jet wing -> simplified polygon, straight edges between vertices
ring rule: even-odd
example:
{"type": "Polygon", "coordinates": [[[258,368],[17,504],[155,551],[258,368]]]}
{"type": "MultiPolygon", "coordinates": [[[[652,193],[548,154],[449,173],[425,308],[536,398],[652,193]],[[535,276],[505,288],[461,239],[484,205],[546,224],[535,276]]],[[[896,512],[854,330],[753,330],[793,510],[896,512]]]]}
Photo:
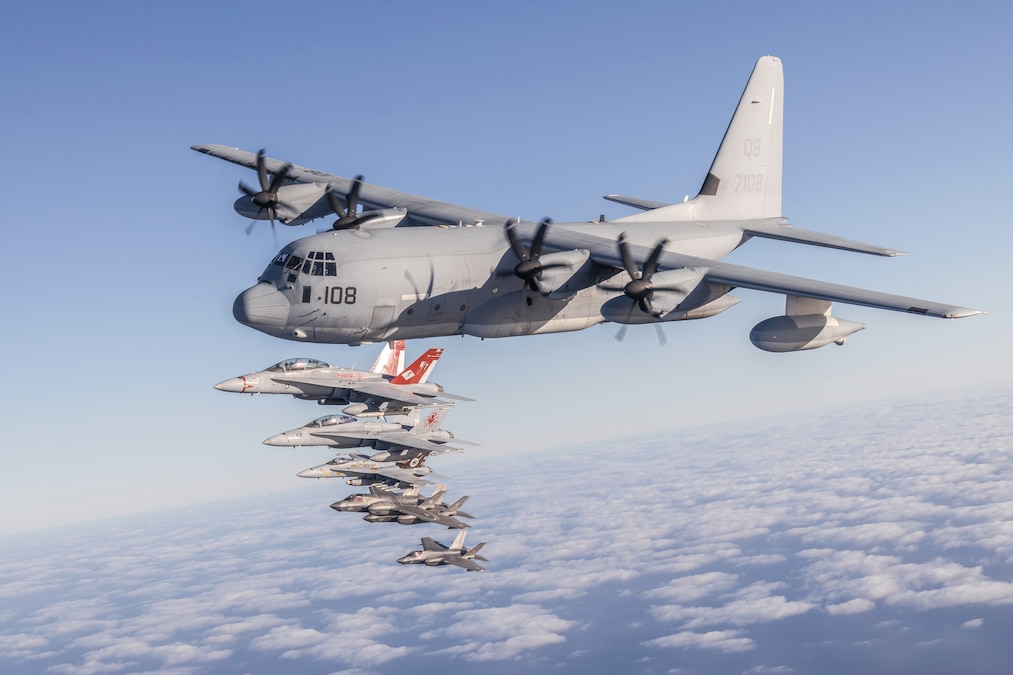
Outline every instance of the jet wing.
{"type": "Polygon", "coordinates": [[[366,395],[413,405],[427,406],[443,402],[436,398],[422,396],[406,391],[401,386],[382,382],[364,382],[348,385],[349,389],[366,395]]]}
{"type": "Polygon", "coordinates": [[[428,474],[419,473],[409,469],[403,469],[396,467],[380,467],[369,473],[405,483],[421,486],[429,486],[437,484],[429,480],[421,476],[428,474]]]}
{"type": "Polygon", "coordinates": [[[458,556],[450,556],[443,559],[446,563],[458,566],[470,571],[482,571],[485,569],[476,563],[469,559],[458,556]]]}
{"type": "Polygon", "coordinates": [[[447,547],[440,543],[429,537],[424,537],[420,539],[424,550],[431,551],[445,551],[449,550],[447,547]]]}
{"type": "MultiPolygon", "coordinates": [[[[424,197],[364,183],[361,187],[359,202],[366,209],[401,207],[408,211],[406,219],[414,225],[445,225],[470,224],[503,225],[508,220],[507,216],[442,202],[424,197]]],[[[297,165],[291,165],[287,173],[288,177],[296,182],[326,184],[343,196],[351,190],[353,180],[297,165]]],[[[216,144],[194,145],[191,149],[252,169],[256,168],[256,153],[216,144]]],[[[265,158],[266,168],[272,173],[278,173],[285,163],[277,159],[265,158]]]]}
{"type": "MultiPolygon", "coordinates": [[[[659,269],[691,268],[703,271],[703,279],[713,284],[798,296],[943,318],[959,318],[984,313],[979,310],[804,278],[737,265],[718,260],[701,258],[672,252],[663,252],[659,261],[659,269]]],[[[614,238],[557,227],[550,229],[545,241],[554,248],[563,250],[580,248],[589,250],[591,258],[597,263],[619,269],[625,269],[614,238]]],[[[642,266],[650,255],[653,247],[630,244],[629,249],[637,264],[642,266]]]]}
{"type": "Polygon", "coordinates": [[[450,528],[459,529],[463,529],[471,526],[450,516],[443,515],[414,505],[406,505],[398,505],[399,510],[406,514],[415,516],[423,521],[437,523],[450,528]]]}
{"type": "MultiPolygon", "coordinates": [[[[434,443],[414,434],[403,431],[396,431],[376,433],[360,432],[343,432],[336,430],[333,435],[345,438],[380,441],[392,446],[397,446],[437,452],[462,451],[462,449],[447,445],[434,443]]],[[[322,432],[317,435],[326,435],[322,432]]]]}

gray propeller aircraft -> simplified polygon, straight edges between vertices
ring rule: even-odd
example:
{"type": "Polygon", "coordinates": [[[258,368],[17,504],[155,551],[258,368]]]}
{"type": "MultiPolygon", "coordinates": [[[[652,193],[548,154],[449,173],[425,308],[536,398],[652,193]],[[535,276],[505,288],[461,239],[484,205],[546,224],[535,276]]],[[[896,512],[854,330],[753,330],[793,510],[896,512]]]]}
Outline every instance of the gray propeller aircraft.
{"type": "Polygon", "coordinates": [[[444,402],[436,396],[468,401],[473,400],[444,392],[442,385],[427,382],[433,368],[444,352],[441,348],[429,349],[407,368],[403,368],[404,354],[404,341],[398,340],[392,350],[388,342],[370,371],[341,368],[314,359],[298,358],[284,360],[264,370],[228,379],[215,385],[216,390],[253,394],[289,394],[299,399],[314,400],[323,405],[350,404],[341,411],[346,414],[367,417],[407,414],[413,408],[444,402]]]}
{"type": "MultiPolygon", "coordinates": [[[[430,451],[453,449],[461,450],[444,444],[453,439],[453,433],[439,427],[447,414],[453,407],[454,403],[445,403],[431,407],[430,412],[423,417],[421,408],[413,409],[408,416],[397,418],[393,422],[365,421],[346,415],[329,415],[318,418],[304,426],[277,434],[264,440],[264,445],[289,447],[310,446],[325,446],[339,448],[370,447],[399,448],[430,451]]],[[[468,441],[456,440],[457,443],[474,445],[468,441]]]]}
{"type": "Polygon", "coordinates": [[[979,310],[813,280],[722,262],[721,258],[755,237],[882,256],[900,255],[898,251],[792,226],[782,215],[783,72],[780,59],[768,55],[757,61],[711,166],[696,197],[675,204],[610,194],[604,198],[641,211],[612,221],[534,223],[362,183],[361,177],[348,179],[221,145],[196,145],[193,149],[258,171],[260,191],[244,186],[235,210],[247,216],[294,225],[333,213],[339,216],[329,231],[292,241],[274,257],[256,283],[237,297],[232,310],[237,321],[273,336],[303,342],[357,344],[386,340],[462,335],[490,338],[579,330],[607,321],[628,325],[699,319],[722,313],[739,301],[728,294],[737,287],[785,295],[785,313],[759,322],[750,333],[751,342],[763,351],[792,352],[838,343],[865,326],[832,315],[834,301],[946,319],[979,314],[979,310]]]}
{"type": "Polygon", "coordinates": [[[482,571],[483,567],[474,562],[474,560],[489,562],[486,558],[477,554],[486,544],[483,542],[470,549],[463,547],[466,531],[461,530],[455,538],[449,548],[442,544],[428,537],[422,537],[421,543],[423,547],[421,551],[412,551],[396,561],[401,564],[424,564],[428,566],[456,565],[468,571],[482,571]]]}
{"type": "Polygon", "coordinates": [[[296,476],[307,478],[321,478],[344,477],[348,485],[358,486],[369,485],[385,485],[395,488],[406,488],[434,485],[426,476],[443,479],[447,477],[436,474],[424,462],[429,455],[442,453],[423,451],[412,451],[402,454],[383,452],[372,455],[358,454],[345,457],[337,457],[324,464],[299,472],[296,476]]]}
{"type": "Polygon", "coordinates": [[[449,506],[442,501],[446,491],[446,485],[441,483],[430,497],[420,496],[418,487],[413,487],[400,494],[372,485],[368,494],[352,494],[330,505],[335,511],[354,512],[367,512],[363,519],[369,522],[397,522],[401,524],[436,523],[452,529],[463,529],[471,526],[454,517],[472,518],[472,516],[460,510],[469,497],[464,496],[449,506]]]}

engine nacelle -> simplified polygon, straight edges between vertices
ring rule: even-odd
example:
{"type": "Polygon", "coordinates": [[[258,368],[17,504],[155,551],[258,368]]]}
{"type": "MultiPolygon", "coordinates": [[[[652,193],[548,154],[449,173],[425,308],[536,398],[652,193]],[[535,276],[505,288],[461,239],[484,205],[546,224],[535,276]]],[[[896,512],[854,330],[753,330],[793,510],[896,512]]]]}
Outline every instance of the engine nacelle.
{"type": "Polygon", "coordinates": [[[455,435],[451,432],[440,428],[439,430],[432,432],[427,435],[427,440],[437,443],[444,443],[453,439],[455,435]]]}
{"type": "Polygon", "coordinates": [[[767,352],[787,352],[814,349],[833,343],[844,344],[846,337],[865,328],[863,324],[821,314],[808,314],[804,315],[779,316],[770,318],[759,323],[751,330],[749,338],[754,346],[767,352]]]}

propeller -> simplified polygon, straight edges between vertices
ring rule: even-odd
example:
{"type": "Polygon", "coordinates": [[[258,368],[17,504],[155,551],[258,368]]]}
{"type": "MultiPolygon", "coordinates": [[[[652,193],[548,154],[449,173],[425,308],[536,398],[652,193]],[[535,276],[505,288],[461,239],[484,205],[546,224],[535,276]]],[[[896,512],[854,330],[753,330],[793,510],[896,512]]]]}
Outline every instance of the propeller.
{"type": "Polygon", "coordinates": [[[625,295],[634,301],[642,311],[656,317],[660,316],[660,312],[654,310],[651,300],[655,289],[650,280],[657,270],[659,260],[664,247],[669,241],[664,238],[658,241],[644,265],[642,270],[638,270],[632,255],[626,242],[626,236],[623,232],[618,239],[618,247],[623,264],[632,280],[624,288],[625,295]]]}
{"type": "Polygon", "coordinates": [[[354,179],[350,190],[343,200],[333,191],[328,191],[327,196],[331,206],[338,218],[332,225],[332,230],[351,229],[355,228],[366,219],[357,213],[359,196],[363,179],[363,175],[357,175],[354,179]]]}
{"type": "Polygon", "coordinates": [[[542,271],[559,265],[541,263],[539,259],[547,229],[552,222],[551,218],[543,218],[540,222],[530,249],[526,250],[515,229],[518,222],[516,219],[510,219],[505,226],[505,231],[512,250],[519,260],[514,269],[514,274],[519,278],[525,281],[532,291],[541,292],[537,280],[541,277],[542,271]]]}
{"type": "MultiPolygon", "coordinates": [[[[241,192],[251,197],[254,204],[259,207],[258,215],[266,209],[271,222],[272,232],[275,233],[275,222],[277,215],[276,208],[279,202],[277,191],[287,178],[288,171],[292,168],[292,164],[286,163],[269,179],[269,172],[266,166],[265,149],[260,149],[257,154],[256,167],[260,187],[259,191],[248,186],[240,180],[238,187],[241,192]]],[[[246,230],[248,236],[256,222],[254,220],[246,230]]]]}

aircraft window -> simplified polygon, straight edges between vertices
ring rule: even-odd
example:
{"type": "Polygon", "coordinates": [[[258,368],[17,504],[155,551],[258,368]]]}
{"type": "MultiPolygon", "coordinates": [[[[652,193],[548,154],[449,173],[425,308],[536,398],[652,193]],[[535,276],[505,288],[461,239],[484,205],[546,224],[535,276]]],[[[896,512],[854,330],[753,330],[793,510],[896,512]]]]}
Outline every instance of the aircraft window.
{"type": "Polygon", "coordinates": [[[330,252],[326,252],[325,255],[325,259],[331,261],[335,260],[334,254],[330,252]]]}
{"type": "Polygon", "coordinates": [[[289,359],[278,363],[265,370],[273,372],[288,372],[331,367],[326,363],[315,359],[301,358],[289,359]]]}
{"type": "Polygon", "coordinates": [[[304,286],[302,296],[302,302],[307,303],[311,302],[311,296],[312,290],[310,286],[304,286]]]}
{"type": "Polygon", "coordinates": [[[303,261],[303,259],[297,256],[291,256],[285,266],[287,269],[291,269],[293,270],[298,269],[300,265],[303,261]]]}
{"type": "Polygon", "coordinates": [[[302,273],[309,274],[313,264],[311,260],[307,259],[304,264],[302,269],[302,273]]]}
{"type": "Polygon", "coordinates": [[[336,276],[336,262],[325,262],[325,276],[336,276]]]}
{"type": "Polygon", "coordinates": [[[315,420],[308,425],[309,427],[318,428],[343,424],[356,421],[354,418],[344,415],[328,415],[315,420]]]}
{"type": "Polygon", "coordinates": [[[320,261],[313,261],[311,275],[316,276],[324,276],[324,263],[320,261]]]}

